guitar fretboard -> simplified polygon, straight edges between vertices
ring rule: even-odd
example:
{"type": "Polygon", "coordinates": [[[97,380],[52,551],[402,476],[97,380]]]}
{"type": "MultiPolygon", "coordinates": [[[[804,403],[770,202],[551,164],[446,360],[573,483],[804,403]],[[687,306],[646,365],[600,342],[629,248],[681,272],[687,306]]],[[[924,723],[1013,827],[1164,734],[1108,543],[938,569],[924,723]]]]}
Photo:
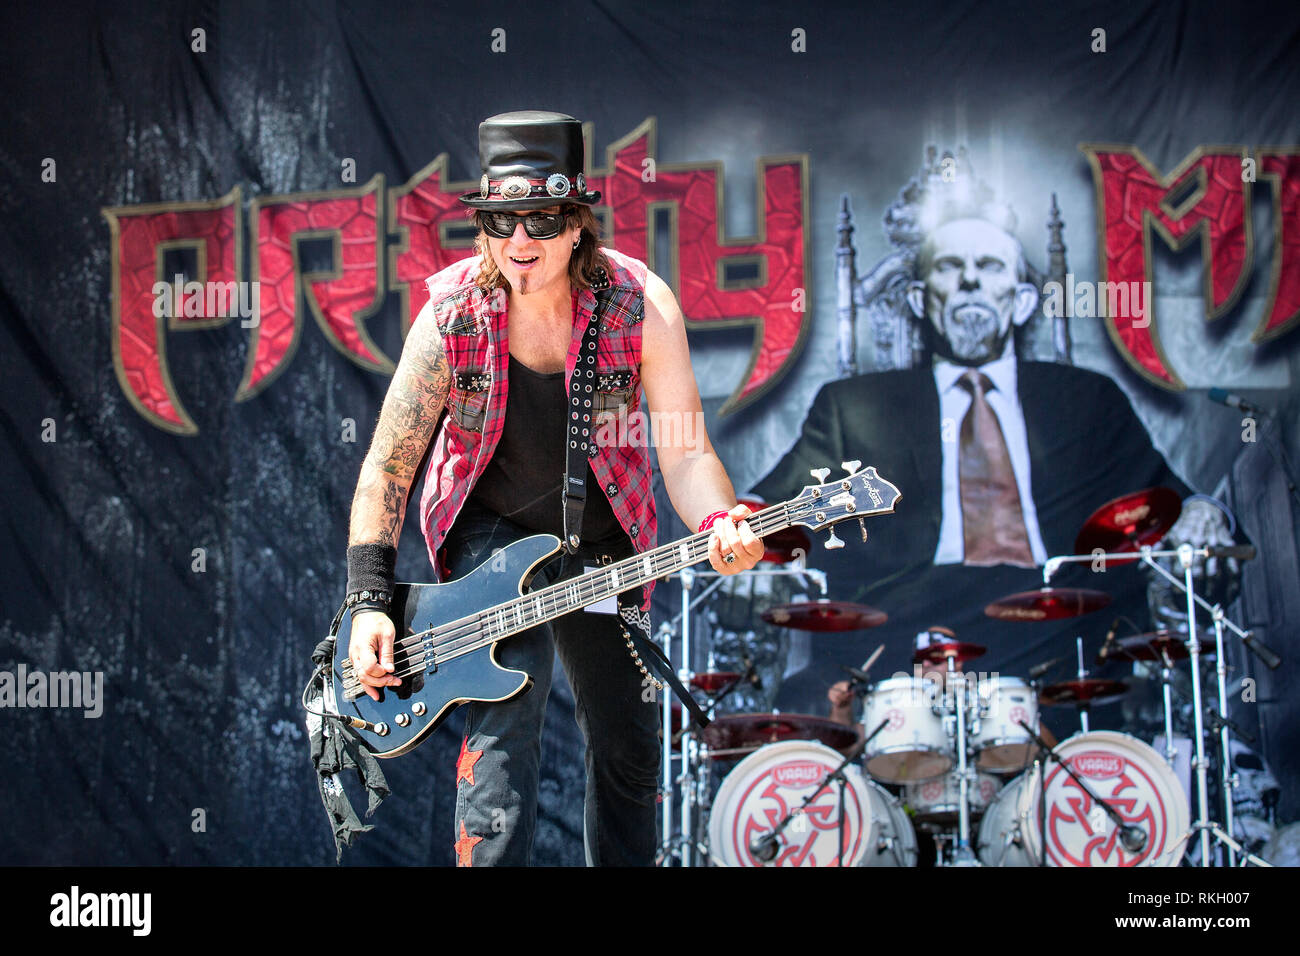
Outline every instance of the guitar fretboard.
{"type": "MultiPolygon", "coordinates": [[[[496,641],[695,564],[707,558],[712,531],[705,531],[530,593],[480,613],[478,619],[482,633],[492,641],[496,641]]],[[[760,538],[791,526],[788,502],[767,508],[746,519],[752,531],[760,538]]]]}

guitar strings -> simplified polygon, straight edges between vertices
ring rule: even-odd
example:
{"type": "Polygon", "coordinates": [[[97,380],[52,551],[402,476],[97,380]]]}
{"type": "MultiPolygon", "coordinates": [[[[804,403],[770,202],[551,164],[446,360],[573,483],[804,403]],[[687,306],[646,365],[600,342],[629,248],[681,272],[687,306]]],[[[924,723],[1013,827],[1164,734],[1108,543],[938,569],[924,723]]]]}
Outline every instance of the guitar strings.
{"type": "MultiPolygon", "coordinates": [[[[693,564],[707,556],[711,530],[618,562],[586,578],[569,579],[517,598],[498,607],[486,619],[482,613],[410,635],[394,646],[407,648],[434,633],[441,639],[432,645],[435,663],[441,663],[491,645],[508,636],[564,614],[576,608],[560,598],[577,599],[577,606],[608,586],[608,572],[631,569],[644,576],[644,566],[648,558],[653,572],[641,578],[642,582],[661,575],[679,559],[682,546],[686,545],[693,564]],[[507,614],[515,607],[530,604],[538,599],[544,608],[542,615],[526,626],[512,629],[507,626],[504,633],[491,633],[493,617],[503,624],[507,614]]],[[[759,537],[771,533],[770,520],[783,517],[778,511],[789,511],[785,504],[762,510],[751,518],[751,526],[759,537]]],[[[401,677],[427,670],[427,657],[395,675],[401,677]]]]}
{"type": "MultiPolygon", "coordinates": [[[[412,660],[412,665],[390,675],[401,678],[423,672],[428,669],[427,652],[432,649],[435,664],[445,662],[491,645],[502,639],[580,607],[586,599],[609,587],[609,573],[630,570],[643,574],[648,559],[653,573],[643,576],[637,584],[660,576],[680,558],[682,546],[686,546],[692,560],[681,566],[697,563],[707,556],[711,530],[617,562],[596,573],[559,582],[540,590],[523,595],[499,606],[487,617],[481,612],[406,636],[394,644],[394,651],[411,649],[432,634],[438,638],[418,661],[412,660]],[[504,634],[492,634],[490,630],[494,616],[502,624],[511,611],[528,605],[541,606],[544,610],[531,624],[511,630],[508,625],[504,634]],[[576,597],[576,606],[570,606],[567,600],[576,597]]],[[[752,530],[760,538],[790,524],[790,502],[761,510],[748,518],[752,530]]]]}

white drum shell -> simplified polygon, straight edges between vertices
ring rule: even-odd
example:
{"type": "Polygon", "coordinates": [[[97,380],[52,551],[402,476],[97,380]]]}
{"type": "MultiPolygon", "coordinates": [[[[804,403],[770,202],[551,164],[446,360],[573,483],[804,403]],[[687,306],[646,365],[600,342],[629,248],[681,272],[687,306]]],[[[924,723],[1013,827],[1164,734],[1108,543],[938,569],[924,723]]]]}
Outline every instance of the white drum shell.
{"type": "Polygon", "coordinates": [[[978,730],[972,735],[971,746],[976,753],[975,763],[979,769],[992,772],[1010,773],[1022,771],[1032,760],[1035,746],[1031,738],[1019,724],[1021,720],[1037,731],[1039,718],[1037,695],[1027,682],[1018,677],[1001,676],[982,680],[977,688],[980,710],[978,730]]]}
{"type": "Polygon", "coordinates": [[[872,732],[884,721],[886,726],[867,744],[864,754],[867,772],[879,780],[897,784],[931,779],[947,772],[953,763],[938,706],[943,691],[939,683],[902,675],[881,681],[874,686],[864,701],[863,724],[867,734],[872,732]]]}

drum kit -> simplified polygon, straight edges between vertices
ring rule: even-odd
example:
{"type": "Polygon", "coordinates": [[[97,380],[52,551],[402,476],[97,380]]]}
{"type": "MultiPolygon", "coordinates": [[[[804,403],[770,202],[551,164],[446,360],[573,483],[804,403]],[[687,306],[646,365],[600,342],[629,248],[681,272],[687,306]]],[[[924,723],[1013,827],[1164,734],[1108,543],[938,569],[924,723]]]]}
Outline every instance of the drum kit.
{"type": "MultiPolygon", "coordinates": [[[[675,704],[665,701],[661,864],[688,866],[952,866],[1178,866],[1197,837],[1201,842],[1200,865],[1223,859],[1209,850],[1213,839],[1226,851],[1228,865],[1269,865],[1232,839],[1231,776],[1224,766],[1224,829],[1210,819],[1203,715],[1210,713],[1222,754],[1228,754],[1228,731],[1223,640],[1226,627],[1267,662],[1271,653],[1193,592],[1191,570],[1193,558],[1247,549],[1152,550],[1177,519],[1180,503],[1168,489],[1151,489],[1108,502],[1088,520],[1072,555],[1048,559],[1040,589],[1008,595],[986,606],[984,614],[999,621],[1030,622],[1081,617],[1111,603],[1104,591],[1051,586],[1051,576],[1069,561],[1144,561],[1187,593],[1189,639],[1167,630],[1118,638],[1111,627],[1096,663],[1118,660],[1160,670],[1165,710],[1164,753],[1131,735],[1089,727],[1090,708],[1125,696],[1127,683],[1090,676],[1084,666],[1082,637],[1076,640],[1077,675],[1045,686],[1040,678],[1063,657],[1033,668],[1027,678],[964,671],[987,650],[939,626],[928,629],[913,656],[914,673],[873,680],[869,672],[884,645],[860,668],[850,667],[838,719],[774,711],[730,713],[726,702],[759,683],[755,663],[747,655],[735,670],[719,670],[711,648],[705,672],[680,669],[714,720],[701,731],[683,724],[675,704]],[[1191,667],[1194,726],[1193,793],[1174,771],[1173,671],[1185,660],[1191,667]],[[1040,721],[1039,707],[1074,707],[1080,731],[1059,743],[1040,721]],[[1200,657],[1214,655],[1219,677],[1218,712],[1201,701],[1200,657]],[[1198,604],[1211,614],[1214,631],[1202,633],[1194,622],[1198,604]],[[1181,581],[1153,559],[1175,557],[1185,573],[1181,581]],[[851,700],[861,700],[861,725],[844,718],[851,700]]],[[[734,577],[682,571],[682,612],[660,630],[667,651],[679,637],[682,661],[691,662],[691,612],[718,592],[754,575],[814,583],[822,597],[748,608],[761,626],[820,634],[874,628],[889,620],[885,611],[826,598],[826,578],[803,564],[810,541],[780,541],[771,563],[734,577]],[[711,576],[717,579],[693,595],[697,580],[711,576]]]]}

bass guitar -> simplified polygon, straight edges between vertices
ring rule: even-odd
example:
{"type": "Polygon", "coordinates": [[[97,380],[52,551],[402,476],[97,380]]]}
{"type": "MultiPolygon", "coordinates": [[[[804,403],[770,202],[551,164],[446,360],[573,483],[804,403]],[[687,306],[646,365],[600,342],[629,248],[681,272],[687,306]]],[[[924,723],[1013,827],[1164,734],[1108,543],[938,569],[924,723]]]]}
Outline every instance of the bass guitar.
{"type": "MultiPolygon", "coordinates": [[[[396,584],[389,613],[397,634],[394,644],[394,675],[403,679],[399,686],[381,688],[380,701],[369,697],[353,671],[348,649],[352,612],[345,609],[339,620],[330,672],[331,710],[354,728],[365,747],[379,758],[394,757],[412,750],[459,706],[472,701],[500,702],[529,690],[533,679],[525,672],[502,667],[495,658],[495,644],[517,633],[706,560],[711,531],[698,533],[535,591],[525,591],[535,572],[562,549],[560,540],[552,535],[535,535],[513,542],[458,581],[430,584],[396,584]]],[[[898,488],[858,461],[843,463],[848,477],[828,482],[829,468],[812,471],[821,484],[806,486],[795,499],[765,508],[746,519],[758,538],[797,525],[816,532],[842,521],[891,513],[901,495],[898,488]]],[[[826,548],[844,546],[832,529],[826,548]]],[[[859,520],[864,542],[867,537],[866,522],[859,520]]]]}

